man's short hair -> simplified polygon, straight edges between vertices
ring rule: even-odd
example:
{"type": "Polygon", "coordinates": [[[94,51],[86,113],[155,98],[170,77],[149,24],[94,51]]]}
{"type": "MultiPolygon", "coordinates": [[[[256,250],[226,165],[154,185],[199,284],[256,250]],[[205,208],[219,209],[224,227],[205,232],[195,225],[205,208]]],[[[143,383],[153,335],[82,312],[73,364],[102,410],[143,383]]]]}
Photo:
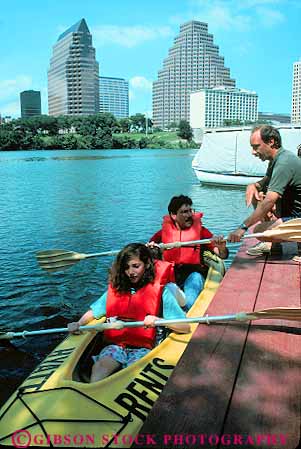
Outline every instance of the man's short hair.
{"type": "Polygon", "coordinates": [[[271,139],[274,139],[274,148],[275,148],[279,149],[282,145],[282,140],[279,132],[278,129],[277,129],[270,125],[258,125],[260,126],[255,126],[252,130],[251,134],[258,130],[260,131],[260,135],[263,142],[267,144],[269,143],[271,139]]]}
{"type": "Polygon", "coordinates": [[[178,195],[180,196],[176,196],[172,197],[168,206],[168,210],[169,214],[177,214],[178,210],[180,209],[182,205],[186,204],[192,206],[192,201],[190,197],[183,195],[178,195]]]}

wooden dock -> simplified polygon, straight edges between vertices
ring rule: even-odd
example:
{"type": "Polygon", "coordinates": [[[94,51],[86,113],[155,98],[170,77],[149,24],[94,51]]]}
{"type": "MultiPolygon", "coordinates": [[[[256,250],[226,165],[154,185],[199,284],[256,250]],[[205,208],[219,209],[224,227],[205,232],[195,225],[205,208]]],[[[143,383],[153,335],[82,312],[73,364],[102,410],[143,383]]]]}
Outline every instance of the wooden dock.
{"type": "MultiPolygon", "coordinates": [[[[261,320],[248,323],[238,323],[199,325],[191,341],[141,430],[139,434],[151,434],[156,435],[157,448],[248,448],[293,449],[300,447],[301,364],[301,332],[299,323],[290,321],[268,320],[261,320]]],[[[290,250],[294,244],[281,244],[284,250],[283,254],[273,254],[269,256],[256,257],[246,256],[245,249],[256,242],[248,242],[243,244],[208,310],[208,315],[219,315],[282,306],[289,307],[300,306],[300,284],[301,265],[291,260],[290,250]]]]}

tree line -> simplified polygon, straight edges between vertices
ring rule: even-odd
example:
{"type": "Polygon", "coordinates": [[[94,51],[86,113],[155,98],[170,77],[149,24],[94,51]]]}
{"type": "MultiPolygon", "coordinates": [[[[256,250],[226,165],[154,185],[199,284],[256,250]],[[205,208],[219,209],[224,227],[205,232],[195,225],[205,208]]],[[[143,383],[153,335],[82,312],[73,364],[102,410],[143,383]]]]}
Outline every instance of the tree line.
{"type": "MultiPolygon", "coordinates": [[[[116,119],[111,113],[99,113],[99,114],[83,116],[60,116],[56,117],[45,115],[35,116],[27,119],[21,118],[0,125],[0,150],[8,150],[51,149],[93,149],[126,148],[164,147],[164,141],[154,138],[154,135],[160,129],[155,129],[151,120],[143,114],[136,114],[128,118],[116,119]],[[145,135],[138,139],[133,139],[130,133],[146,133],[146,130],[153,133],[153,135],[145,135]]],[[[187,122],[183,121],[178,124],[178,136],[191,142],[192,138],[192,130],[187,122]]]]}

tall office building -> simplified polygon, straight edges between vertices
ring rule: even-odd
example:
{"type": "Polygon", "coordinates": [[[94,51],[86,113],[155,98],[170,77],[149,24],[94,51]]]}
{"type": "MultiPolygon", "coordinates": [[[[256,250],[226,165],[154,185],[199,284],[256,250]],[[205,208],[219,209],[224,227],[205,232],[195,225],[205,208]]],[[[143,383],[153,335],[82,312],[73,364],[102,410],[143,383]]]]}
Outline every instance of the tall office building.
{"type": "Polygon", "coordinates": [[[40,91],[28,90],[20,93],[21,116],[23,118],[28,118],[34,116],[41,115],[41,98],[40,91]]]}
{"type": "Polygon", "coordinates": [[[197,130],[201,128],[208,128],[225,126],[227,120],[232,121],[236,120],[245,123],[256,122],[258,115],[258,97],[256,92],[243,89],[233,88],[227,88],[223,86],[211,89],[203,89],[198,92],[192,93],[190,97],[190,125],[193,130],[197,130]]]}
{"type": "Polygon", "coordinates": [[[126,80],[121,78],[105,77],[100,77],[99,85],[100,89],[100,103],[99,112],[109,112],[113,114],[116,118],[124,118],[129,116],[129,84],[126,80]]]}
{"type": "Polygon", "coordinates": [[[291,123],[294,124],[301,124],[301,58],[300,60],[294,63],[293,66],[293,75],[292,96],[292,100],[291,123]]]}
{"type": "Polygon", "coordinates": [[[99,112],[99,65],[95,58],[95,50],[92,45],[92,38],[85,20],[83,18],[59,36],[58,40],[53,48],[53,52],[48,73],[48,101],[49,115],[81,115],[94,114],[99,112]]]}
{"type": "Polygon", "coordinates": [[[180,34],[176,37],[173,45],[169,51],[168,57],[163,61],[163,67],[158,73],[158,80],[153,83],[153,118],[154,126],[162,128],[166,128],[170,122],[178,122],[183,119],[189,121],[190,101],[190,93],[197,91],[203,88],[211,88],[223,85],[229,87],[235,87],[235,80],[230,77],[230,70],[224,66],[224,58],[219,55],[219,47],[213,44],[213,35],[208,33],[208,24],[197,21],[190,21],[180,26],[180,34]]]}

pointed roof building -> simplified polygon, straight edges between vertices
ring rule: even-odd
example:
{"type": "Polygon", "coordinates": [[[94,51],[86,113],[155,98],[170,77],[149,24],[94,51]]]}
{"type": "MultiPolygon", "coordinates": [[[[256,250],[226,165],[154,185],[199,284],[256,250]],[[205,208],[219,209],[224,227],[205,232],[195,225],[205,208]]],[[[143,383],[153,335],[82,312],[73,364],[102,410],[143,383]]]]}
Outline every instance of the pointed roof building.
{"type": "Polygon", "coordinates": [[[99,66],[95,56],[95,50],[92,44],[92,36],[86,23],[85,19],[81,19],[60,35],[56,43],[53,48],[53,52],[48,73],[48,101],[49,115],[83,115],[94,114],[99,111],[99,66]]]}
{"type": "Polygon", "coordinates": [[[84,18],[83,18],[69,28],[59,36],[58,41],[62,39],[66,36],[71,33],[80,33],[78,32],[86,33],[90,34],[87,24],[84,18]]]}

